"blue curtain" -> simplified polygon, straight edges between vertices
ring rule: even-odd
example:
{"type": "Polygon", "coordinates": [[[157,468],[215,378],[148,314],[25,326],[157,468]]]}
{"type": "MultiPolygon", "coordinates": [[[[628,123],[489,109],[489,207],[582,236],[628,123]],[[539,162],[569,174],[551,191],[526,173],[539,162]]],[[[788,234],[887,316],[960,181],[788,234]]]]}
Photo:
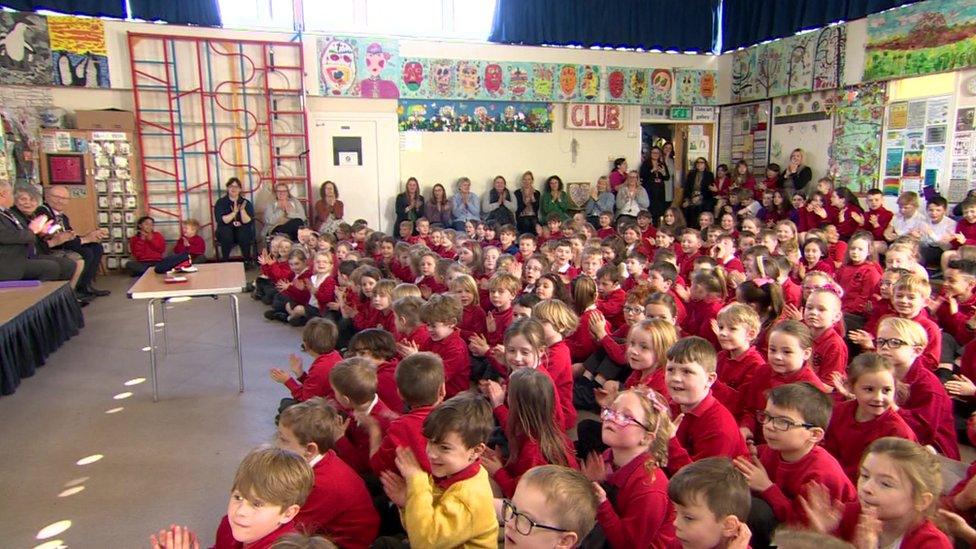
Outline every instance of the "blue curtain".
{"type": "Polygon", "coordinates": [[[591,0],[497,0],[490,41],[500,43],[532,45],[578,45],[586,47],[601,46],[704,52],[712,52],[718,25],[718,7],[721,0],[682,0],[678,3],[668,0],[605,0],[598,2],[591,0]]]}
{"type": "Polygon", "coordinates": [[[842,20],[848,21],[865,17],[870,14],[899,6],[914,3],[918,0],[723,0],[722,15],[722,50],[727,51],[749,46],[768,40],[790,36],[801,30],[822,27],[842,20]]]}
{"type": "Polygon", "coordinates": [[[1,3],[6,7],[20,11],[30,12],[38,10],[49,10],[68,14],[125,18],[125,0],[5,0],[1,3]]]}
{"type": "Polygon", "coordinates": [[[173,24],[186,24],[217,27],[221,26],[220,12],[217,0],[129,0],[132,13],[132,17],[151,21],[158,20],[173,24]]]}

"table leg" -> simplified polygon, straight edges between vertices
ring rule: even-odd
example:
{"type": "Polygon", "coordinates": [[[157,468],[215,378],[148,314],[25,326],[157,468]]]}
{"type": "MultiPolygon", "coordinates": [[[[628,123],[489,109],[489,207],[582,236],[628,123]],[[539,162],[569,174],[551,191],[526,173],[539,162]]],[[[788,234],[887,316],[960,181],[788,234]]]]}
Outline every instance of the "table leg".
{"type": "Polygon", "coordinates": [[[230,293],[233,322],[234,338],[237,354],[237,358],[239,378],[239,392],[244,393],[244,375],[242,351],[240,337],[239,299],[236,295],[230,293]]]}
{"type": "Polygon", "coordinates": [[[150,299],[147,306],[148,312],[149,351],[150,361],[150,377],[152,385],[153,395],[153,401],[158,402],[157,367],[155,349],[156,343],[155,328],[155,309],[156,299],[150,299]]]}
{"type": "Polygon", "coordinates": [[[166,312],[165,312],[168,301],[167,299],[163,299],[159,301],[160,305],[160,310],[161,324],[163,339],[163,345],[164,355],[168,356],[168,338],[167,329],[166,312]]]}

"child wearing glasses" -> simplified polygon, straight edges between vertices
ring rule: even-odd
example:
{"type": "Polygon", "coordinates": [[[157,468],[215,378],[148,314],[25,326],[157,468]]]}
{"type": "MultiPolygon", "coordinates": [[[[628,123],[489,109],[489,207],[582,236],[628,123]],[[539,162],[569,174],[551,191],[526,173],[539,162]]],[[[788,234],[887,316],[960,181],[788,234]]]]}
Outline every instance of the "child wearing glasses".
{"type": "Polygon", "coordinates": [[[590,454],[584,462],[583,473],[593,482],[599,505],[597,519],[603,535],[611,548],[668,546],[676,541],[674,528],[675,510],[667,495],[668,481],[663,468],[667,463],[669,441],[675,430],[664,398],[652,389],[641,387],[621,392],[602,412],[602,439],[609,449],[602,455],[590,454]]]}
{"type": "Polygon", "coordinates": [[[592,485],[580,472],[559,465],[543,465],[531,469],[522,476],[512,498],[503,500],[501,517],[504,528],[505,548],[576,548],[595,526],[598,503],[592,485]]]}
{"type": "Polygon", "coordinates": [[[767,405],[766,392],[777,386],[806,381],[826,393],[828,388],[823,385],[808,364],[812,351],[812,336],[808,327],[796,320],[784,320],[775,324],[770,334],[767,366],[756,371],[751,380],[743,386],[740,392],[739,423],[740,431],[747,442],[761,443],[764,431],[758,429],[757,414],[761,414],[767,405]]]}
{"type": "Polygon", "coordinates": [[[896,385],[894,367],[889,360],[875,353],[864,353],[856,357],[847,368],[847,381],[838,391],[850,399],[835,405],[822,445],[837,458],[851,482],[857,482],[860,463],[865,450],[873,441],[886,436],[894,436],[916,441],[915,434],[898,413],[895,401],[896,385]]]}
{"type": "Polygon", "coordinates": [[[920,444],[932,446],[935,450],[949,458],[958,460],[960,455],[954,425],[952,401],[938,378],[918,360],[928,343],[926,331],[915,321],[897,317],[886,317],[880,322],[875,343],[879,354],[893,363],[896,379],[909,387],[908,395],[898,408],[898,412],[914,432],[920,444]]]}
{"type": "MultiPolygon", "coordinates": [[[[772,513],[772,517],[762,504],[756,508],[757,500],[753,501],[754,510],[750,515],[750,527],[756,540],[766,540],[778,524],[808,525],[809,521],[800,502],[801,496],[805,498],[812,482],[822,485],[830,496],[830,501],[838,500],[845,504],[856,500],[857,492],[835,457],[820,445],[830,418],[832,405],[831,398],[809,383],[791,383],[770,389],[765,409],[757,414],[757,421],[761,424],[766,443],[757,447],[757,457],[738,457],[733,462],[746,478],[749,486],[755,496],[767,504],[772,513]]],[[[755,546],[766,546],[757,542],[755,546]]]]}

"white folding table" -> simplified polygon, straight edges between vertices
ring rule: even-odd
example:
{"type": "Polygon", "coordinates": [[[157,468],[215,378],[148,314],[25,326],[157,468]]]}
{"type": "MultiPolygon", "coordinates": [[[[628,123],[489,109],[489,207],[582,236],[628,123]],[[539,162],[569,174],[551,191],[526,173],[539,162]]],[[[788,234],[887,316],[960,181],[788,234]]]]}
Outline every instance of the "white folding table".
{"type": "Polygon", "coordinates": [[[145,272],[129,290],[127,295],[131,299],[148,299],[147,313],[148,317],[150,372],[154,402],[158,401],[156,342],[156,304],[160,303],[160,317],[162,321],[162,332],[165,348],[168,344],[166,333],[165,306],[167,302],[176,298],[209,297],[216,299],[221,295],[228,295],[230,299],[239,377],[239,391],[244,392],[244,381],[243,360],[240,339],[239,301],[236,294],[241,293],[246,285],[245,271],[242,263],[215,263],[197,265],[198,272],[178,274],[187,278],[187,282],[169,283],[164,281],[165,275],[156,273],[151,269],[145,272]]]}

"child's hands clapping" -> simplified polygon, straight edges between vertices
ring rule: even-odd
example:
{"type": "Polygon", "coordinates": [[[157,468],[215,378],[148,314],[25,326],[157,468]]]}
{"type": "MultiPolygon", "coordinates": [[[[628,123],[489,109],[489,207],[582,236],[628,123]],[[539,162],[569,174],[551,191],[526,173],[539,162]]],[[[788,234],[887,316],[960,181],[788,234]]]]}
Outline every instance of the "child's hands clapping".
{"type": "Polygon", "coordinates": [[[946,391],[952,396],[971,396],[976,395],[976,385],[967,377],[964,375],[958,374],[953,376],[950,380],[945,383],[946,391]]]}
{"type": "Polygon", "coordinates": [[[304,373],[303,366],[303,362],[295,353],[289,355],[289,368],[294,374],[296,378],[300,377],[304,373]]]}
{"type": "Polygon", "coordinates": [[[588,327],[591,334],[595,340],[599,341],[607,336],[605,316],[599,311],[594,311],[589,318],[588,327]]]}
{"type": "Polygon", "coordinates": [[[495,450],[489,448],[484,451],[481,457],[482,464],[489,474],[489,475],[493,475],[503,467],[500,457],[495,450]]]}
{"type": "Polygon", "coordinates": [[[290,378],[289,374],[282,369],[278,368],[272,368],[270,371],[270,376],[273,381],[283,384],[290,378]]]}
{"type": "Polygon", "coordinates": [[[581,467],[581,471],[587,479],[595,483],[599,483],[605,481],[607,477],[606,465],[601,455],[594,451],[584,458],[581,467]]]}
{"type": "Polygon", "coordinates": [[[398,447],[396,450],[396,456],[395,461],[396,465],[404,479],[408,480],[414,476],[420,474],[425,474],[419,462],[410,448],[406,447],[398,447]]]}
{"type": "Polygon", "coordinates": [[[417,344],[411,340],[406,340],[396,344],[397,351],[400,356],[405,358],[420,351],[417,344]]]}
{"type": "Polygon", "coordinates": [[[741,456],[734,459],[733,463],[746,478],[750,488],[755,491],[762,492],[769,488],[772,484],[767,472],[758,458],[754,457],[747,458],[741,456]]]}
{"type": "Polygon", "coordinates": [[[500,364],[504,364],[505,360],[505,350],[504,345],[499,344],[490,349],[491,356],[494,360],[500,364]]]}
{"type": "Polygon", "coordinates": [[[831,372],[831,383],[833,387],[845,400],[849,400],[855,398],[854,394],[847,388],[844,376],[839,372],[831,372]]]}
{"type": "Polygon", "coordinates": [[[288,289],[288,288],[291,284],[289,281],[285,280],[280,280],[275,283],[275,285],[276,289],[280,292],[282,292],[288,289]]]}
{"type": "Polygon", "coordinates": [[[782,309],[781,318],[785,319],[798,320],[798,321],[802,320],[802,313],[795,305],[791,304],[785,304],[782,309]]]}
{"type": "Polygon", "coordinates": [[[863,349],[872,349],[874,346],[871,334],[863,330],[852,330],[848,332],[848,337],[852,343],[858,345],[863,349]]]}
{"type": "Polygon", "coordinates": [[[397,474],[388,470],[380,472],[380,479],[384,491],[389,498],[391,502],[401,508],[405,507],[406,499],[406,484],[404,478],[397,474]]]}
{"type": "Polygon", "coordinates": [[[190,530],[185,526],[171,525],[168,529],[160,530],[156,535],[151,535],[150,540],[152,549],[199,549],[200,545],[196,534],[190,530]]]}
{"type": "Polygon", "coordinates": [[[493,408],[496,408],[504,404],[505,398],[505,388],[501,386],[498,382],[491,380],[481,380],[479,383],[479,388],[483,395],[487,397],[493,408]]]}
{"type": "Polygon", "coordinates": [[[619,382],[615,380],[611,380],[604,382],[602,388],[595,388],[594,391],[595,401],[602,407],[609,406],[615,399],[619,390],[619,382]]]}
{"type": "Polygon", "coordinates": [[[473,334],[469,341],[469,351],[475,356],[484,357],[488,352],[490,347],[485,337],[480,334],[473,334]]]}
{"type": "Polygon", "coordinates": [[[828,535],[835,531],[839,525],[844,507],[843,503],[838,500],[832,500],[828,490],[824,485],[818,482],[810,482],[805,487],[805,493],[799,496],[800,504],[806,515],[809,526],[816,531],[828,535]]]}

